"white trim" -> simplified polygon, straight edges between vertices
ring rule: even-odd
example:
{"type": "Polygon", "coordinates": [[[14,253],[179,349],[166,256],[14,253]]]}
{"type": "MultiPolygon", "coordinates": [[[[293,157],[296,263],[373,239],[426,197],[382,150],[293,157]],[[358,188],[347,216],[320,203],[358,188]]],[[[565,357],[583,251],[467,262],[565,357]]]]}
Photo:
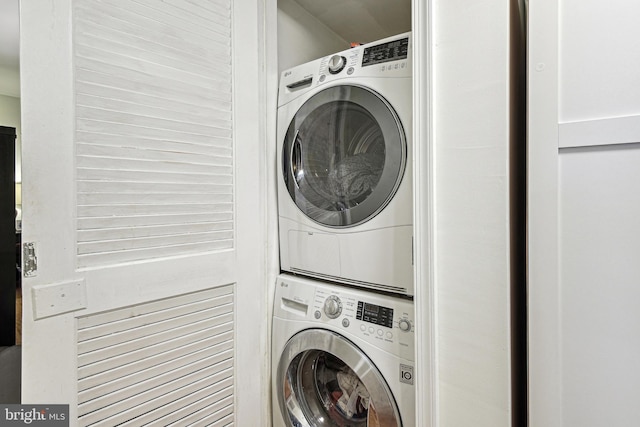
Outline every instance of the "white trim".
{"type": "Polygon", "coordinates": [[[634,115],[632,116],[607,118],[561,123],[559,126],[559,147],[563,148],[635,143],[640,142],[640,115],[634,115]]]}
{"type": "Polygon", "coordinates": [[[266,139],[264,160],[266,165],[266,198],[267,202],[265,218],[267,222],[266,235],[265,279],[264,287],[266,294],[266,303],[267,357],[263,360],[267,364],[264,373],[266,377],[267,389],[263,394],[266,399],[266,413],[263,418],[267,425],[272,425],[273,414],[271,385],[272,377],[271,366],[273,366],[271,349],[273,332],[272,324],[276,279],[280,271],[277,198],[276,139],[278,84],[279,73],[278,68],[278,1],[263,0],[264,6],[263,13],[264,23],[263,36],[264,64],[265,70],[263,84],[265,107],[264,115],[265,123],[264,130],[266,139]]]}
{"type": "Polygon", "coordinates": [[[266,293],[264,299],[266,318],[264,329],[266,333],[266,355],[263,359],[264,388],[262,392],[264,405],[262,419],[265,425],[270,426],[272,422],[271,391],[271,369],[272,363],[271,356],[273,305],[276,278],[280,271],[278,240],[277,183],[277,176],[275,156],[276,148],[276,129],[278,78],[277,19],[278,10],[277,3],[269,0],[261,0],[262,26],[261,30],[262,38],[262,55],[261,60],[264,71],[261,76],[261,99],[263,111],[261,115],[261,132],[265,140],[262,146],[262,165],[264,169],[261,174],[263,184],[262,188],[265,202],[264,228],[265,234],[265,273],[263,287],[266,293]]]}
{"type": "Polygon", "coordinates": [[[559,266],[558,261],[558,92],[558,24],[559,6],[556,0],[542,0],[529,3],[528,50],[528,159],[528,302],[528,414],[530,427],[560,427],[562,423],[562,401],[559,266]]]}
{"type": "Polygon", "coordinates": [[[435,162],[433,154],[433,104],[432,100],[433,86],[432,45],[434,30],[432,15],[433,1],[413,0],[412,7],[412,23],[414,78],[413,120],[414,174],[414,248],[415,284],[416,362],[416,425],[427,427],[434,427],[438,426],[436,336],[434,286],[435,277],[434,270],[434,190],[435,162]]]}
{"type": "Polygon", "coordinates": [[[265,75],[264,63],[265,53],[263,38],[264,8],[261,0],[231,1],[233,18],[234,130],[236,205],[237,234],[236,239],[236,312],[235,322],[236,342],[236,400],[234,425],[259,427],[269,425],[267,414],[269,403],[264,397],[270,388],[267,367],[269,350],[267,322],[261,321],[267,317],[267,290],[264,282],[266,275],[265,267],[266,251],[266,186],[265,149],[267,138],[263,116],[266,110],[263,86],[265,75]]]}
{"type": "Polygon", "coordinates": [[[72,1],[64,0],[22,4],[20,10],[21,103],[23,154],[23,241],[37,243],[38,268],[36,276],[23,279],[23,327],[22,366],[29,367],[22,370],[22,402],[70,404],[69,415],[72,420],[76,417],[77,390],[76,365],[76,340],[73,313],[67,313],[35,321],[32,293],[32,287],[76,279],[75,268],[75,169],[73,144],[74,124],[72,64],[72,1]]]}

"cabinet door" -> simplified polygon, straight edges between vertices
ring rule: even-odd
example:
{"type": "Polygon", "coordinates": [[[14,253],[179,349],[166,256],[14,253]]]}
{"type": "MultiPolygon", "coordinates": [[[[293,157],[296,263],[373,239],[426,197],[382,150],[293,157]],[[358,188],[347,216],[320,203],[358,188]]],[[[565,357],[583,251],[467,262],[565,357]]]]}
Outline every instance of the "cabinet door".
{"type": "Polygon", "coordinates": [[[266,411],[262,365],[266,350],[264,247],[254,242],[264,240],[264,187],[261,121],[254,119],[262,112],[260,10],[258,1],[153,1],[50,0],[21,5],[24,204],[23,241],[31,247],[38,267],[25,272],[24,293],[23,403],[69,404],[72,425],[130,425],[204,422],[215,425],[263,425],[266,411]]]}
{"type": "Polygon", "coordinates": [[[640,12],[639,3],[620,0],[605,4],[594,0],[580,1],[573,0],[549,1],[530,2],[529,25],[529,119],[528,123],[529,169],[528,173],[529,265],[528,301],[529,319],[529,419],[531,427],[583,427],[639,425],[640,411],[636,403],[640,369],[636,361],[639,352],[640,318],[635,302],[640,296],[637,284],[640,279],[637,256],[640,251],[640,193],[636,190],[640,176],[640,87],[637,83],[640,61],[637,54],[640,35],[635,18],[640,12]]]}

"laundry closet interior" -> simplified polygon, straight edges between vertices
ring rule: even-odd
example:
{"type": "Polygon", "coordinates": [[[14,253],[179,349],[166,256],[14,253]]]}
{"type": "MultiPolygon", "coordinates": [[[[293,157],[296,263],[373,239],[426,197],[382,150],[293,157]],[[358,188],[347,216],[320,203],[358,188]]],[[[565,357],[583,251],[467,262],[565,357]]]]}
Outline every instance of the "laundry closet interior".
{"type": "Polygon", "coordinates": [[[413,209],[412,80],[411,2],[397,4],[392,17],[385,8],[374,9],[372,4],[331,5],[308,2],[284,2],[279,4],[278,25],[279,74],[276,142],[279,254],[280,270],[275,289],[271,341],[272,418],[274,426],[307,425],[357,425],[397,427],[415,425],[415,317],[413,303],[413,209]]]}
{"type": "MultiPolygon", "coordinates": [[[[440,4],[438,10],[427,11],[420,2],[279,0],[277,16],[278,107],[275,152],[279,230],[271,249],[279,254],[276,270],[283,273],[274,280],[271,367],[273,426],[284,425],[282,418],[303,424],[314,416],[376,426],[374,397],[367,394],[352,398],[370,405],[370,411],[344,413],[345,403],[337,397],[348,396],[351,389],[323,384],[330,366],[339,371],[350,356],[333,365],[321,357],[322,338],[302,332],[329,330],[360,348],[365,365],[370,363],[391,389],[381,393],[397,404],[384,425],[429,425],[436,415],[446,425],[506,426],[523,424],[525,400],[524,223],[524,30],[522,5],[514,1],[511,9],[497,5],[481,5],[479,14],[440,4]],[[312,127],[304,123],[316,106],[306,91],[320,93],[323,86],[341,88],[340,79],[356,86],[371,86],[368,79],[358,80],[361,56],[358,45],[371,49],[401,40],[405,32],[410,40],[409,61],[396,60],[396,70],[408,65],[411,69],[410,118],[403,110],[397,114],[407,136],[406,170],[400,184],[376,215],[356,219],[355,234],[366,235],[357,227],[378,221],[386,231],[402,223],[409,224],[409,246],[403,251],[401,231],[390,240],[398,245],[387,253],[375,247],[393,245],[382,237],[353,243],[360,257],[350,255],[341,239],[348,239],[350,227],[341,227],[324,213],[313,218],[318,203],[302,196],[313,172],[314,156],[304,164],[304,144],[324,143],[308,135],[312,127]],[[401,269],[402,260],[410,262],[410,286],[402,287],[402,275],[388,278],[386,285],[370,285],[383,277],[384,267],[401,269]],[[375,316],[364,321],[362,311],[365,306],[377,313],[393,313],[387,325],[375,316]],[[385,345],[404,348],[404,356],[385,358],[385,345]],[[349,276],[349,269],[374,271],[367,279],[349,276]],[[295,373],[306,369],[322,373],[306,378],[295,373]],[[437,394],[435,406],[415,405],[415,401],[429,402],[437,394]],[[294,113],[300,107],[304,119],[296,120],[294,113]],[[398,375],[408,375],[412,381],[398,381],[398,375]],[[295,215],[312,218],[306,225],[295,215]],[[385,224],[384,213],[394,217],[385,224]],[[305,386],[316,391],[304,395],[305,386]]],[[[391,71],[395,58],[374,66],[391,71]]],[[[385,98],[384,85],[392,86],[390,74],[379,90],[385,98]]],[[[389,101],[392,110],[400,107],[397,101],[389,101]]]]}

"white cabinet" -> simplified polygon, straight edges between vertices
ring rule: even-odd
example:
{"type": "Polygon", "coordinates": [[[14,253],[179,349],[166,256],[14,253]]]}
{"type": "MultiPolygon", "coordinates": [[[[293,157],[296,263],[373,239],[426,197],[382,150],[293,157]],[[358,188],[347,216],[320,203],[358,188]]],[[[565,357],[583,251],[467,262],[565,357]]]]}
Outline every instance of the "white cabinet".
{"type": "Polygon", "coordinates": [[[638,55],[640,32],[634,22],[640,10],[635,2],[616,1],[605,5],[597,1],[534,1],[530,6],[529,59],[529,301],[529,331],[530,427],[588,427],[637,425],[640,421],[637,386],[640,379],[640,370],[636,361],[640,348],[640,319],[637,308],[640,276],[637,260],[640,249],[640,194],[637,188],[640,176],[640,87],[637,83],[640,67],[638,55]]]}

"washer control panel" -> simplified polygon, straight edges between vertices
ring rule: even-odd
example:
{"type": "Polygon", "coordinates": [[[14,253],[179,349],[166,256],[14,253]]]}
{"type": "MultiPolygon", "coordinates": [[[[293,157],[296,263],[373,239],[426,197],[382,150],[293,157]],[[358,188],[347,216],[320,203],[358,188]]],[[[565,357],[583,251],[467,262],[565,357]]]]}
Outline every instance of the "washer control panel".
{"type": "Polygon", "coordinates": [[[281,275],[278,280],[274,310],[274,316],[300,322],[307,322],[309,327],[328,327],[348,337],[355,337],[366,341],[390,353],[398,355],[409,360],[413,359],[414,334],[415,330],[413,307],[413,302],[407,299],[325,283],[314,280],[288,275],[281,275]]]}

